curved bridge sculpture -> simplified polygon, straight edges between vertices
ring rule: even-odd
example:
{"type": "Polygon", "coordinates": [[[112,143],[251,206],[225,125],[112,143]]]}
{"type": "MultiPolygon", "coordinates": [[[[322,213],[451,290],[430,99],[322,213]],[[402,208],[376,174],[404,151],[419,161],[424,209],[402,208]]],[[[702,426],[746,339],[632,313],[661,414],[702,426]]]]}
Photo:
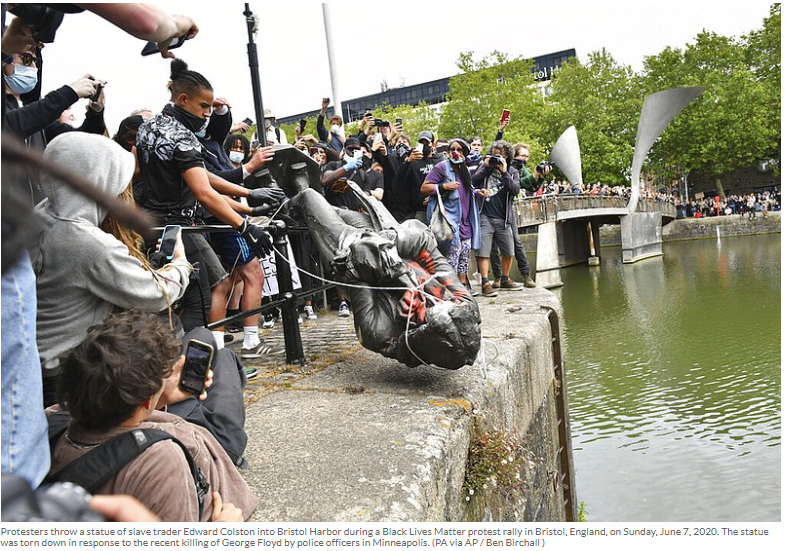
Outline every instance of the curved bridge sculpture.
{"type": "MultiPolygon", "coordinates": [[[[519,227],[538,226],[537,280],[540,285],[550,288],[562,285],[559,269],[576,263],[598,261],[595,246],[599,241],[599,228],[601,224],[621,223],[622,257],[623,263],[631,263],[649,257],[662,255],[662,226],[676,217],[675,207],[668,203],[640,200],[640,173],[649,151],[664,129],[687,105],[701,94],[704,89],[695,87],[666,90],[646,97],[639,122],[631,172],[631,198],[562,194],[518,200],[515,204],[519,227]]],[[[582,182],[581,160],[577,132],[574,127],[570,127],[558,139],[550,155],[550,161],[560,169],[571,183],[582,182]]]]}

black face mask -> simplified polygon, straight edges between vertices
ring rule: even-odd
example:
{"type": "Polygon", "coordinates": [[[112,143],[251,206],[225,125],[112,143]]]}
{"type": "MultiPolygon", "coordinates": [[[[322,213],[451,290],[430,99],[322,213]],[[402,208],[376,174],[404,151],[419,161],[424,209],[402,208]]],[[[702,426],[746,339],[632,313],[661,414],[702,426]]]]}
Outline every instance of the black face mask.
{"type": "Polygon", "coordinates": [[[205,119],[192,114],[181,107],[173,103],[170,103],[165,106],[163,110],[164,113],[173,117],[184,125],[188,129],[195,133],[205,129],[210,119],[205,119]]]}
{"type": "Polygon", "coordinates": [[[430,145],[424,144],[423,145],[423,155],[424,157],[428,157],[431,153],[432,152],[432,148],[430,145]]]}
{"type": "Polygon", "coordinates": [[[362,169],[366,171],[370,169],[372,163],[372,159],[364,155],[362,161],[362,169]]]}

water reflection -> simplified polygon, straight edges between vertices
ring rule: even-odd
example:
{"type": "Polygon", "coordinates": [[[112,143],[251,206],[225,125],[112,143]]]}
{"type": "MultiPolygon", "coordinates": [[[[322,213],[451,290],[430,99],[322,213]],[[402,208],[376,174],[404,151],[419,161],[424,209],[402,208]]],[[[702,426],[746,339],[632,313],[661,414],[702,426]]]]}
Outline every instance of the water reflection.
{"type": "Polygon", "coordinates": [[[780,321],[780,237],[776,236],[724,238],[720,247],[712,240],[665,245],[665,256],[623,266],[618,249],[605,249],[600,269],[581,266],[562,271],[564,286],[560,292],[564,307],[571,414],[579,499],[587,502],[592,520],[780,520],[781,383],[780,321]]]}

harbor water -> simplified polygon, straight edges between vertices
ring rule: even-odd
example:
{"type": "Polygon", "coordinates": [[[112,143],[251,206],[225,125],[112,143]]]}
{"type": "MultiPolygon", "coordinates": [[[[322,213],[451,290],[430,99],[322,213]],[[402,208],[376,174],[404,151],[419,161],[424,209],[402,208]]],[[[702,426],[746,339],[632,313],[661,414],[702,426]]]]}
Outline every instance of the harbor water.
{"type": "Polygon", "coordinates": [[[619,248],[603,248],[601,267],[577,266],[562,270],[563,287],[555,291],[563,302],[569,398],[578,500],[585,502],[590,521],[779,521],[781,517],[781,268],[780,234],[664,243],[664,256],[624,266],[619,248]]]}

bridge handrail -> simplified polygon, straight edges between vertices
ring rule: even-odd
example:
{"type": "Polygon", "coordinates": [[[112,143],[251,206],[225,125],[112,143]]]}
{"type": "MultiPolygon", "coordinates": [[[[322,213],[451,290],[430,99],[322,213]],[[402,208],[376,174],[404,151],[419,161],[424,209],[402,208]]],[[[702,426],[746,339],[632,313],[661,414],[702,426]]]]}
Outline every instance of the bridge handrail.
{"type": "MultiPolygon", "coordinates": [[[[607,208],[622,209],[627,207],[628,197],[581,194],[563,194],[549,193],[538,196],[530,197],[519,197],[514,200],[513,207],[520,227],[530,226],[556,220],[559,212],[570,210],[581,210],[607,208]]],[[[636,212],[659,212],[667,217],[676,218],[676,206],[669,202],[643,199],[637,203],[636,212]]]]}

